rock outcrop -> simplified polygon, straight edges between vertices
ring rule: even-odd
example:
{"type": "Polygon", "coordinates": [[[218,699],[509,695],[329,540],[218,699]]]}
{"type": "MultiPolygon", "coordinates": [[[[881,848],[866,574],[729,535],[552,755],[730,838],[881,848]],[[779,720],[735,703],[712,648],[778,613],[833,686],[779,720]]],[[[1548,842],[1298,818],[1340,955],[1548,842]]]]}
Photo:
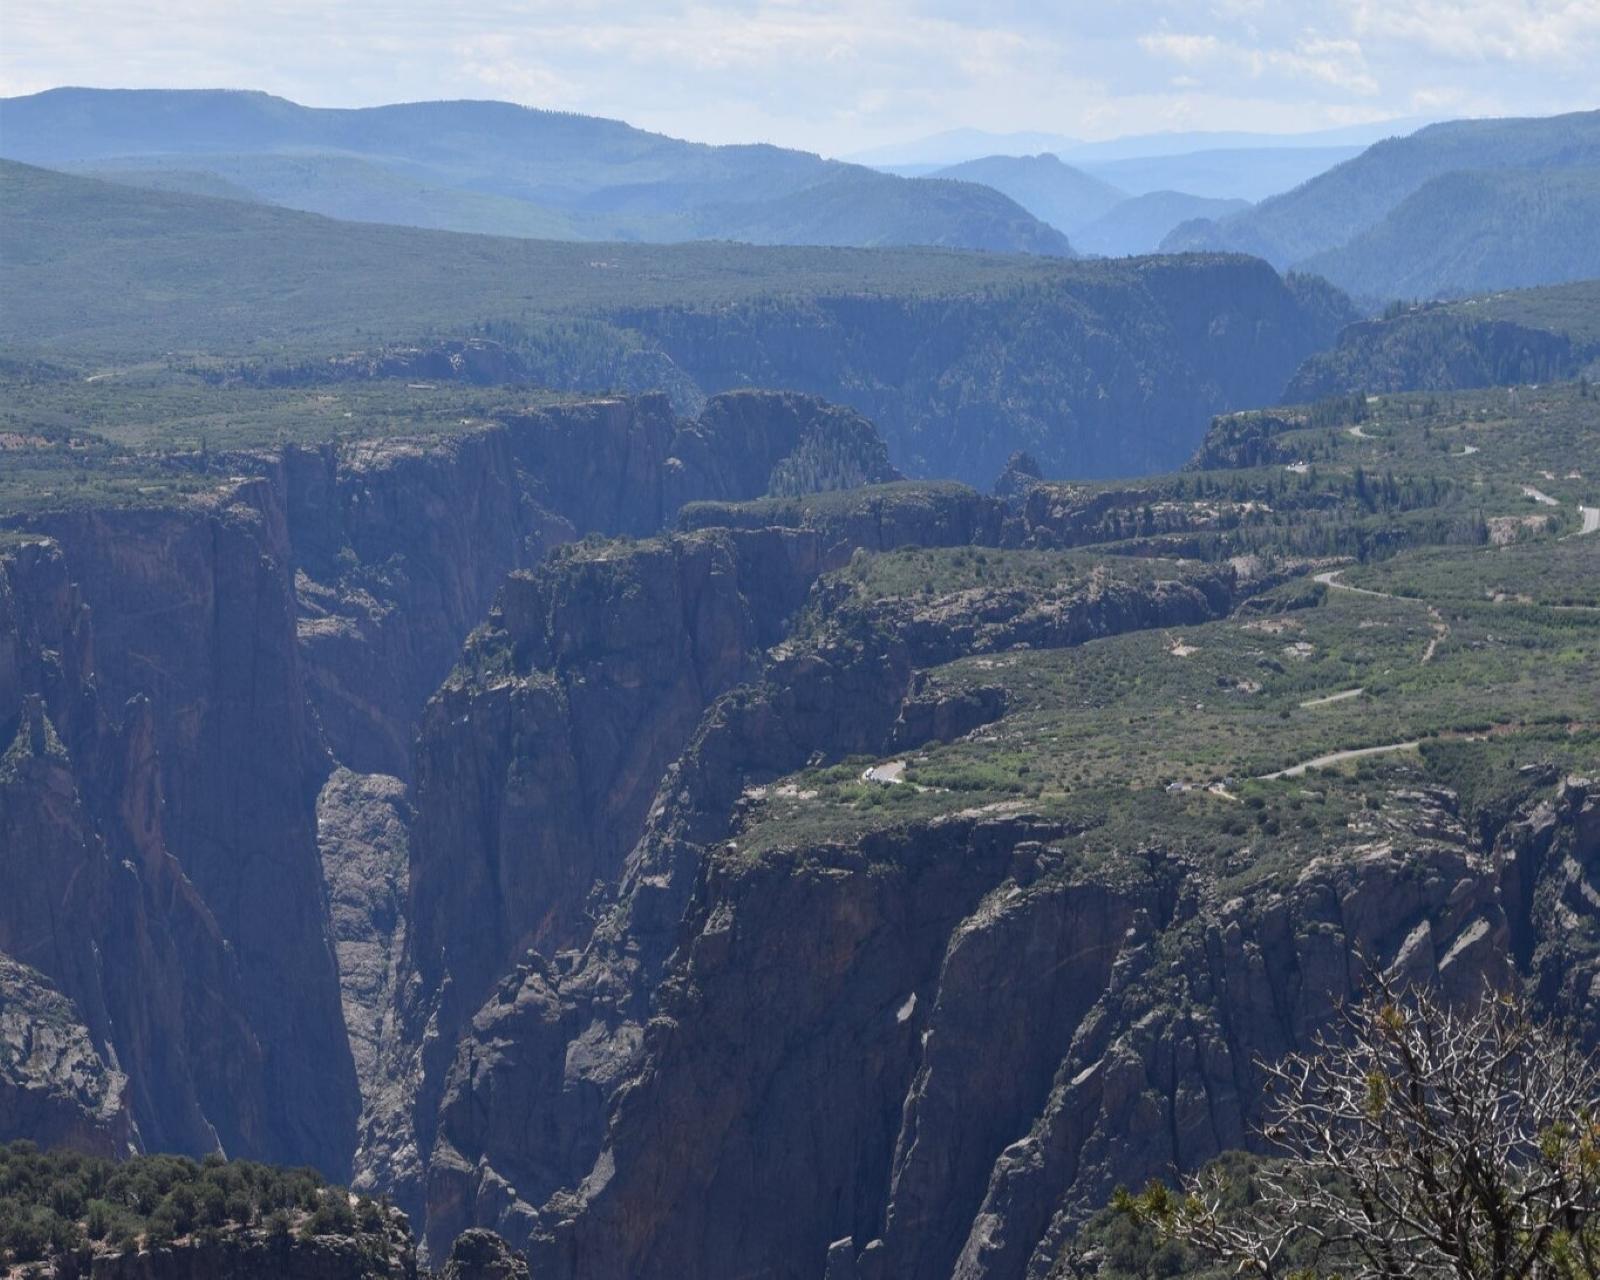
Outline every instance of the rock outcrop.
{"type": "Polygon", "coordinates": [[[135,1131],[128,1105],[126,1077],[100,1055],[78,1009],[41,974],[0,954],[0,1133],[27,1133],[44,1146],[64,1146],[106,1156],[122,1155],[133,1148],[135,1131]]]}
{"type": "Polygon", "coordinates": [[[345,1023],[363,1098],[370,1097],[379,1085],[381,1046],[393,1032],[394,988],[403,941],[404,909],[408,892],[410,811],[404,784],[397,778],[338,769],[326,781],[317,800],[318,841],[329,894],[330,925],[337,955],[345,1023]]]}
{"type": "Polygon", "coordinates": [[[524,1256],[510,1249],[502,1239],[493,1233],[480,1229],[472,1229],[461,1234],[453,1244],[449,1257],[440,1273],[440,1280],[529,1280],[529,1269],[524,1256]]]}
{"type": "Polygon", "coordinates": [[[796,485],[806,491],[894,478],[880,439],[860,415],[801,395],[741,392],[713,398],[697,420],[678,420],[663,395],[581,402],[504,415],[500,421],[444,438],[361,442],[341,447],[293,448],[241,463],[264,471],[283,495],[300,611],[298,630],[312,701],[334,757],[351,769],[410,778],[410,746],[422,706],[447,675],[468,632],[483,620],[507,572],[537,565],[552,547],[587,534],[646,536],[661,530],[684,504],[701,499],[744,500],[796,485]]]}

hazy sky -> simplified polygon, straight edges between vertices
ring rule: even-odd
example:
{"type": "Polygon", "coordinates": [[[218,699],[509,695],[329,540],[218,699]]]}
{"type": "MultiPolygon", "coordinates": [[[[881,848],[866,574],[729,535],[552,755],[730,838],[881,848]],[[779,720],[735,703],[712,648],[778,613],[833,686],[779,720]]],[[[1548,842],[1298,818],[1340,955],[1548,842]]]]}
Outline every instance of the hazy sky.
{"type": "Polygon", "coordinates": [[[956,127],[1050,131],[1091,138],[1175,128],[1295,130],[1405,116],[1538,114],[1600,106],[1600,0],[1092,0],[1084,4],[1033,0],[657,0],[389,0],[5,0],[0,23],[0,93],[11,95],[61,85],[260,88],[312,105],[343,106],[437,98],[490,97],[613,117],[676,135],[710,141],[769,141],[837,154],[956,127]]]}

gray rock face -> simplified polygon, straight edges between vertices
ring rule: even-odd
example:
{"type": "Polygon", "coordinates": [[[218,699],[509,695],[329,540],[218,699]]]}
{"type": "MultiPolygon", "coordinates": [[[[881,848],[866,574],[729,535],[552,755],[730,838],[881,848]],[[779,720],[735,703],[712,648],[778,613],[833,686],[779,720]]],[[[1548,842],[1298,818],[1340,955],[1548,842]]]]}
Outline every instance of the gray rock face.
{"type": "MultiPolygon", "coordinates": [[[[76,1131],[92,1149],[138,1145],[192,1151],[265,1149],[268,1107],[262,1050],[243,1012],[245,997],[240,969],[215,916],[172,850],[153,708],[147,698],[134,698],[115,716],[107,713],[95,655],[96,628],[58,545],[35,542],[0,559],[0,735],[9,743],[0,762],[0,951],[19,965],[18,985],[0,984],[10,1019],[29,1025],[25,1009],[41,1007],[38,983],[47,983],[60,1005],[53,1023],[79,1023],[88,1039],[69,1038],[78,1073],[126,1082],[86,1096],[79,1130],[60,1118],[44,1125],[39,1136],[76,1131]],[[99,1066],[82,1056],[87,1044],[99,1066]]],[[[8,1134],[33,1136],[21,1123],[8,1134]]]]}
{"type": "Polygon", "coordinates": [[[323,786],[317,801],[318,844],[329,895],[329,916],[338,962],[344,1017],[363,1098],[368,1100],[379,1086],[380,1047],[393,1032],[394,983],[403,941],[403,914],[409,878],[409,810],[404,783],[386,775],[363,775],[338,767],[323,786]]]}
{"type": "MultiPolygon", "coordinates": [[[[691,496],[746,497],[765,491],[774,469],[810,438],[874,436],[863,421],[801,396],[764,398],[745,394],[708,410],[705,427],[677,422],[660,396],[544,408],[459,437],[281,450],[221,460],[238,475],[209,496],[163,510],[75,510],[30,520],[51,542],[6,554],[0,579],[0,747],[12,746],[0,791],[0,950],[38,971],[78,1008],[105,1072],[126,1074],[130,1140],[199,1154],[213,1149],[348,1172],[361,1096],[374,1093],[406,886],[403,791],[417,717],[509,572],[584,531],[650,532],[691,496]],[[675,462],[675,442],[699,449],[714,434],[727,474],[675,462]]],[[[709,664],[744,661],[739,644],[709,664]]]]}
{"type": "MultiPolygon", "coordinates": [[[[946,702],[916,666],[992,642],[1073,643],[1121,629],[1218,616],[1239,589],[1225,570],[1213,579],[1075,596],[1038,615],[903,606],[892,618],[812,595],[807,637],[783,641],[661,748],[654,798],[635,807],[633,847],[617,833],[586,938],[576,915],[563,944],[517,939],[482,1001],[411,1070],[423,1084],[372,1130],[365,1169],[406,1168],[401,1196],[419,1195],[435,1255],[475,1222],[528,1249],[536,1274],[560,1276],[723,1274],[1017,1277],[1045,1274],[1066,1234],[1115,1187],[1249,1143],[1263,1106],[1254,1061],[1304,1045],[1362,980],[1360,956],[1461,997],[1509,980],[1515,934],[1547,941],[1560,934],[1511,905],[1502,885],[1526,872],[1529,901],[1578,903],[1596,836],[1586,835],[1587,793],[1577,783],[1498,858],[1463,825],[1447,791],[1395,791],[1374,826],[1343,852],[1228,899],[1173,850],[1126,850],[1093,874],[1059,853],[1066,832],[1027,818],[973,818],[751,857],[729,842],[744,789],[806,763],[967,730],[1004,710],[1003,693],[946,702]],[[404,1162],[382,1145],[402,1130],[404,1162]]],[[[577,669],[597,688],[624,677],[640,706],[673,684],[620,638],[656,648],[647,626],[595,631],[579,620],[580,582],[606,580],[608,597],[660,602],[647,588],[612,590],[667,554],[653,544],[602,553],[634,564],[568,565],[563,582],[521,583],[436,707],[448,757],[500,767],[519,727],[556,723],[566,744],[578,725],[611,743],[614,712],[568,720],[559,692],[577,669]],[[505,687],[546,689],[553,720],[498,711],[505,687]]],[[[554,808],[550,786],[488,862],[500,876],[596,819],[554,808]]],[[[503,821],[472,818],[432,848],[457,854],[503,821]]],[[[446,815],[486,789],[456,780],[427,797],[446,815]]],[[[444,897],[416,879],[412,910],[419,917],[444,897]]],[[[498,907],[459,909],[462,918],[493,919],[498,907]]]]}
{"type": "Polygon", "coordinates": [[[508,416],[499,424],[448,439],[381,441],[315,449],[289,448],[271,456],[240,461],[267,474],[284,497],[299,607],[298,631],[312,701],[333,756],[352,770],[411,777],[411,746],[421,709],[449,672],[466,634],[484,618],[508,572],[537,565],[552,547],[587,533],[643,536],[659,531],[684,503],[707,498],[742,500],[760,496],[798,465],[815,486],[893,479],[880,439],[860,416],[802,395],[744,392],[715,397],[696,421],[677,421],[665,396],[652,395],[577,403],[508,416]],[[837,456],[862,462],[844,473],[808,464],[837,456]]]}
{"type": "MultiPolygon", "coordinates": [[[[908,605],[893,616],[811,593],[824,620],[816,633],[755,654],[781,632],[750,630],[752,618],[781,618],[796,607],[820,567],[812,548],[830,545],[825,562],[848,558],[835,529],[722,531],[563,557],[538,575],[510,582],[492,626],[476,638],[457,677],[432,705],[419,758],[485,772],[420,784],[411,914],[414,959],[432,1044],[390,1076],[417,1084],[395,1107],[369,1112],[360,1174],[423,1212],[435,1257],[459,1230],[478,1222],[538,1251],[612,1155],[605,1145],[649,1063],[650,1038],[685,961],[685,923],[747,785],[796,770],[812,758],[907,748],[969,731],[1004,711],[1003,690],[950,698],[913,669],[978,641],[972,611],[908,605]],[[595,811],[576,807],[576,780],[540,779],[528,803],[508,803],[525,775],[520,753],[543,768],[583,757],[603,782],[613,744],[656,733],[648,768],[625,773],[653,784],[626,807],[608,792],[595,811]],[[562,898],[551,871],[575,865],[602,889],[566,918],[565,935],[508,937],[510,926],[549,928],[562,898]],[[684,591],[678,567],[707,555],[730,556],[726,597],[701,584],[684,591]],[[733,651],[718,635],[743,635],[744,659],[709,681],[689,654],[733,651]],[[498,985],[493,963],[473,974],[462,966],[503,944],[498,985]],[[566,692],[580,673],[590,713],[576,717],[566,692]],[[484,934],[469,953],[452,943],[469,920],[484,934]],[[673,644],[663,644],[652,619],[676,617],[673,644]],[[696,698],[681,704],[677,683],[695,672],[696,698]],[[474,850],[493,880],[461,855],[474,850]],[[685,598],[702,602],[692,616],[680,613],[685,598]],[[430,967],[433,955],[454,957],[446,968],[430,967]],[[629,812],[625,828],[606,824],[629,812]]],[[[1066,645],[1125,628],[1212,617],[1232,601],[1233,579],[1225,570],[1213,580],[1113,592],[1098,584],[1026,617],[1001,607],[977,613],[997,648],[1020,639],[1066,645]]],[[[597,1253],[574,1243],[583,1265],[627,1271],[641,1261],[597,1253]]],[[[1060,1047],[1033,1071],[1032,1096],[1042,1099],[1060,1047]]],[[[910,1085],[910,1067],[887,1088],[896,1117],[910,1085]]],[[[975,1205],[989,1168],[962,1171],[975,1205]]],[[[879,1152],[881,1186],[895,1146],[892,1124],[879,1152]]],[[[781,1008],[798,997],[769,990],[763,998],[781,1008]]],[[[854,1217],[819,1230],[867,1230],[854,1217]]],[[[662,1255],[689,1266],[690,1250],[662,1255]]]]}
{"type": "Polygon", "coordinates": [[[0,954],[0,1133],[33,1135],[42,1145],[64,1145],[106,1156],[124,1154],[134,1146],[134,1128],[128,1105],[126,1076],[102,1059],[78,1010],[40,974],[0,954]]]}
{"type": "MultiPolygon", "coordinates": [[[[245,480],[184,509],[69,513],[36,521],[56,541],[68,580],[93,615],[96,691],[113,708],[139,698],[148,707],[146,813],[137,827],[159,830],[237,969],[239,995],[225,1023],[244,1017],[259,1060],[264,1113],[255,1132],[234,1124],[228,1078],[207,1065],[201,1086],[215,1091],[215,1105],[206,1109],[227,1150],[346,1171],[360,1103],[340,1005],[311,805],[327,760],[312,721],[296,636],[289,540],[281,497],[266,480],[245,480]]],[[[85,809],[112,804],[112,796],[91,779],[86,752],[74,752],[66,774],[86,789],[85,809]]],[[[151,1040],[151,1053],[212,1033],[202,1021],[182,1033],[151,1040]]],[[[162,1144],[202,1150],[201,1135],[192,1131],[162,1144]]]]}
{"type": "Polygon", "coordinates": [[[1063,833],[1021,820],[988,820],[876,835],[853,847],[744,859],[735,851],[716,855],[689,910],[690,934],[675,955],[628,1084],[615,1097],[604,1143],[587,1178],[537,1211],[530,1248],[540,1274],[669,1276],[705,1262],[721,1274],[821,1275],[847,1233],[882,1276],[1043,1277],[1070,1226],[1121,1185],[1246,1144],[1263,1104],[1253,1062],[1304,1045],[1362,980],[1358,951],[1387,968],[1463,996],[1508,979],[1508,928],[1492,860],[1453,840],[1412,836],[1311,864],[1290,884],[1271,884],[1218,904],[1182,861],[1156,851],[1095,875],[1076,870],[1052,849],[1063,833]]]}

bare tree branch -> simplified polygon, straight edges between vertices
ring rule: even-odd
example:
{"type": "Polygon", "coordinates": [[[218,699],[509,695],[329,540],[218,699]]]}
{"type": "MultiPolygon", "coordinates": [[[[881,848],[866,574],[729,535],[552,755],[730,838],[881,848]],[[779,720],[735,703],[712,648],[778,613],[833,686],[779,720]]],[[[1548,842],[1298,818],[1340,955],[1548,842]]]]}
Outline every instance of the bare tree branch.
{"type": "Polygon", "coordinates": [[[1600,1064],[1555,1026],[1532,1018],[1520,999],[1487,991],[1472,1008],[1450,1007],[1423,991],[1401,989],[1376,972],[1368,996],[1342,1009],[1337,1034],[1317,1037],[1311,1051],[1261,1065],[1271,1102],[1263,1137],[1284,1158],[1256,1176],[1246,1208],[1229,1207],[1229,1188],[1219,1175],[1188,1178],[1176,1194],[1155,1183],[1128,1206],[1202,1254],[1233,1265],[1238,1275],[1284,1280],[1292,1274],[1336,1275],[1347,1280],[1600,1280],[1600,1064]],[[1285,1269],[1290,1255],[1303,1259],[1298,1274],[1285,1269]]]}

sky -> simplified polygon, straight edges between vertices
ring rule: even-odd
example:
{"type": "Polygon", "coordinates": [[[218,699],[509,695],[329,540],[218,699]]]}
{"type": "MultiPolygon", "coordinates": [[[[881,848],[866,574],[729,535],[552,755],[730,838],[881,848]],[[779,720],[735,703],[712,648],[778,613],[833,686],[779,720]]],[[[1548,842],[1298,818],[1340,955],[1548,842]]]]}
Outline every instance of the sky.
{"type": "Polygon", "coordinates": [[[315,106],[351,106],[445,98],[491,98],[614,118],[676,136],[711,142],[765,141],[838,155],[957,128],[1049,132],[1087,139],[1172,130],[1300,131],[1398,118],[1545,114],[1600,106],[1600,0],[1093,0],[1081,4],[1028,0],[580,0],[223,0],[8,0],[0,17],[0,97],[60,86],[255,88],[315,106]]]}

